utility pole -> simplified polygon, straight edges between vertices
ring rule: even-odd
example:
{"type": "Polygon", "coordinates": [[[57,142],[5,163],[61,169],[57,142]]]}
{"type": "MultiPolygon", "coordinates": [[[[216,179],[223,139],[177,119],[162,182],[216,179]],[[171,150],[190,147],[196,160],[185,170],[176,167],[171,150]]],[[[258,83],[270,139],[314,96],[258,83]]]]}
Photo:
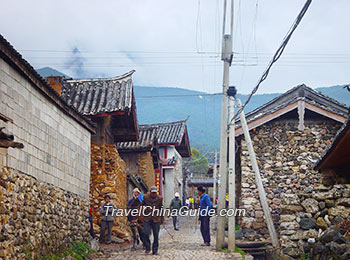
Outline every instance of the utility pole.
{"type": "MultiPolygon", "coordinates": [[[[230,30],[231,30],[230,34],[225,34],[226,18],[226,14],[227,0],[224,1],[223,26],[222,58],[221,58],[224,63],[223,78],[223,95],[222,100],[221,123],[220,150],[220,180],[218,190],[218,208],[217,206],[218,213],[222,212],[222,209],[226,208],[226,201],[225,201],[227,186],[227,121],[228,123],[227,104],[228,104],[227,99],[226,93],[229,85],[229,70],[231,65],[232,59],[232,43],[233,21],[233,4],[234,0],[231,0],[231,19],[230,23],[231,27],[230,30]]],[[[217,218],[216,249],[218,250],[223,247],[225,239],[225,223],[226,217],[219,214],[217,218]]]]}
{"type": "MultiPolygon", "coordinates": [[[[243,109],[240,114],[240,118],[241,124],[244,134],[246,143],[255,175],[255,178],[258,189],[260,200],[267,223],[268,229],[274,248],[279,248],[279,243],[276,231],[275,230],[271,215],[267,201],[266,194],[264,189],[257,162],[256,157],[249,132],[248,126],[246,120],[243,109]]],[[[242,105],[240,100],[237,98],[238,109],[241,109],[242,105]]]]}
{"type": "Polygon", "coordinates": [[[215,150],[214,160],[215,162],[214,161],[213,177],[213,207],[217,206],[216,205],[216,193],[217,187],[216,189],[217,175],[217,150],[215,150]]]}
{"type": "MultiPolygon", "coordinates": [[[[229,202],[229,209],[235,210],[235,154],[235,120],[233,119],[234,115],[234,97],[230,97],[229,102],[230,106],[229,115],[230,124],[229,125],[229,181],[228,179],[229,184],[228,188],[229,202]]],[[[228,223],[228,249],[232,251],[236,250],[235,249],[235,213],[233,216],[229,216],[228,223]]]]}

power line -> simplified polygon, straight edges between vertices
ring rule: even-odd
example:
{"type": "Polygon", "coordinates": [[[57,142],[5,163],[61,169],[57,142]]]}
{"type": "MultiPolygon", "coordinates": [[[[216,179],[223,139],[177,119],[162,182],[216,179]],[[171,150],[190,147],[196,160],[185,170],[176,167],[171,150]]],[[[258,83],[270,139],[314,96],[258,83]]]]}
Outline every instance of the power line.
{"type": "Polygon", "coordinates": [[[243,111],[245,107],[249,102],[254,94],[256,93],[259,88],[260,84],[267,78],[269,73],[272,66],[281,56],[291,37],[293,33],[298,26],[309,7],[312,1],[313,0],[307,0],[301,11],[298,15],[292,26],[287,34],[284,39],[281,45],[276,52],[273,57],[267,68],[263,74],[255,87],[250,94],[248,98],[244,104],[239,110],[233,117],[230,121],[235,120],[236,117],[243,111]]]}

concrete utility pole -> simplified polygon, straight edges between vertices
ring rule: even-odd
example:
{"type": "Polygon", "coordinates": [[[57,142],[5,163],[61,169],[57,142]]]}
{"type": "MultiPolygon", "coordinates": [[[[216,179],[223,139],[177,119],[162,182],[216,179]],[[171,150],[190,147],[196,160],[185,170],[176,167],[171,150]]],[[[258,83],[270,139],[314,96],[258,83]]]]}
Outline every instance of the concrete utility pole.
{"type": "MultiPolygon", "coordinates": [[[[231,97],[229,101],[230,106],[229,115],[230,124],[229,125],[229,181],[228,191],[229,201],[229,209],[235,210],[235,197],[236,199],[235,192],[235,120],[233,119],[234,115],[234,97],[231,97]]],[[[235,215],[229,217],[228,222],[228,249],[234,252],[235,248],[235,215]]]]}
{"type": "Polygon", "coordinates": [[[215,150],[214,160],[215,162],[214,161],[213,177],[213,207],[217,206],[216,205],[216,193],[217,187],[216,189],[217,175],[217,150],[215,150]]]}
{"type": "MultiPolygon", "coordinates": [[[[272,242],[272,243],[275,248],[279,248],[279,243],[276,231],[275,230],[271,215],[267,201],[266,194],[264,189],[257,162],[256,157],[249,132],[249,131],[245,116],[243,110],[240,114],[240,118],[241,124],[244,134],[246,143],[250,157],[253,169],[255,174],[255,178],[258,189],[260,200],[263,210],[266,219],[269,232],[272,242]]],[[[242,107],[241,101],[237,98],[238,110],[242,107]]]]}
{"type": "MultiPolygon", "coordinates": [[[[221,123],[220,150],[220,180],[218,190],[218,205],[217,209],[220,213],[226,206],[225,199],[226,195],[227,183],[227,123],[228,119],[227,108],[227,98],[226,94],[229,84],[229,69],[231,65],[232,59],[232,43],[233,21],[233,0],[231,0],[231,29],[230,27],[231,33],[229,34],[225,34],[226,18],[226,14],[227,0],[224,1],[223,26],[222,58],[220,58],[224,61],[223,82],[223,95],[222,100],[221,123]]],[[[219,214],[217,218],[216,249],[218,250],[223,247],[225,239],[225,221],[226,217],[219,214]]]]}

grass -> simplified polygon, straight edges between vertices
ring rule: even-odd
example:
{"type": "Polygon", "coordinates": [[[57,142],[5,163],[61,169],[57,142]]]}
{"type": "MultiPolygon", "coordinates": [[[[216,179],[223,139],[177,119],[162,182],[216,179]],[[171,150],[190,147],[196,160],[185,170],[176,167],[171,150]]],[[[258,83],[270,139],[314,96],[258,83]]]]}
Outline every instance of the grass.
{"type": "MultiPolygon", "coordinates": [[[[240,253],[242,257],[243,260],[245,260],[245,255],[246,253],[238,247],[236,246],[235,245],[235,250],[232,252],[236,253],[240,253]]],[[[231,253],[231,252],[232,251],[227,248],[219,248],[219,250],[220,252],[231,253]]]]}
{"type": "MultiPolygon", "coordinates": [[[[57,254],[53,254],[49,256],[44,256],[36,258],[34,259],[37,260],[59,260],[64,259],[69,256],[70,256],[74,257],[71,259],[76,260],[83,260],[87,259],[88,254],[94,252],[93,250],[89,249],[89,244],[84,242],[74,242],[66,248],[66,250],[62,253],[57,254]]],[[[31,252],[27,250],[26,249],[27,260],[34,260],[29,256],[31,252]]]]}

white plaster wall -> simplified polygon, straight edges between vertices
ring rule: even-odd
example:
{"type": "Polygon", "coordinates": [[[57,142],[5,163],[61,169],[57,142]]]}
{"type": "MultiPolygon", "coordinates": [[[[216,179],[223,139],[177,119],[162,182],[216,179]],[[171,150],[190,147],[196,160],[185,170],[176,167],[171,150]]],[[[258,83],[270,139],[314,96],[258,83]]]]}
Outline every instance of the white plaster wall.
{"type": "Polygon", "coordinates": [[[163,192],[164,206],[168,208],[170,205],[171,201],[174,197],[174,187],[175,189],[174,180],[174,168],[163,168],[165,177],[165,183],[163,186],[163,192]]]}

